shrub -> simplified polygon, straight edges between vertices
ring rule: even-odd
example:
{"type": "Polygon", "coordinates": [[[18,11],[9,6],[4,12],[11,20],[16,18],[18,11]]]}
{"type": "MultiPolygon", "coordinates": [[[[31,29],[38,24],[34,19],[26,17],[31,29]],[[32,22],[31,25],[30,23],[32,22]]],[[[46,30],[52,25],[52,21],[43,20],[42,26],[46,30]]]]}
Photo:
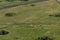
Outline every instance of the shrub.
{"type": "Polygon", "coordinates": [[[19,0],[22,1],[29,1],[27,0],[19,0]]]}
{"type": "Polygon", "coordinates": [[[19,38],[18,37],[14,37],[14,39],[18,40],[19,38]]]}
{"type": "Polygon", "coordinates": [[[39,38],[38,36],[37,40],[41,40],[40,36],[39,38]]]}
{"type": "Polygon", "coordinates": [[[10,17],[15,15],[15,13],[7,13],[4,15],[10,17]]]}
{"type": "Polygon", "coordinates": [[[58,14],[48,15],[51,16],[56,17],[60,17],[60,13],[56,13],[58,14]]]}
{"type": "Polygon", "coordinates": [[[38,37],[36,40],[54,40],[52,38],[45,36],[47,37],[40,37],[42,38],[38,37]]]}
{"type": "Polygon", "coordinates": [[[39,0],[40,2],[45,1],[49,1],[47,0],[39,0]]]}
{"type": "Polygon", "coordinates": [[[5,0],[9,2],[15,1],[13,0],[5,0]]]}
{"type": "Polygon", "coordinates": [[[0,2],[2,2],[1,0],[0,2]]]}
{"type": "Polygon", "coordinates": [[[31,6],[36,6],[33,4],[31,4],[31,6]]]}
{"type": "Polygon", "coordinates": [[[48,15],[51,17],[55,15],[50,15],[52,14],[48,15]]]}
{"type": "Polygon", "coordinates": [[[0,35],[6,35],[10,32],[4,30],[0,30],[0,35]]]}
{"type": "Polygon", "coordinates": [[[60,17],[60,12],[59,14],[55,14],[54,16],[56,17],[60,17]]]}

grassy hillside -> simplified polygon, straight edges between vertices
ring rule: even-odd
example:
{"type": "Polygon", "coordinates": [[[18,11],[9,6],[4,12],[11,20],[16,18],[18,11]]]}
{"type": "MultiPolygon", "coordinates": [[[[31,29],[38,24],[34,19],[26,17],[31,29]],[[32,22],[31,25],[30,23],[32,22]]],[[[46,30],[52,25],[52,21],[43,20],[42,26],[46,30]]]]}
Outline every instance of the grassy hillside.
{"type": "Polygon", "coordinates": [[[0,26],[1,31],[2,29],[5,30],[9,31],[9,34],[7,35],[0,35],[0,40],[34,40],[39,37],[46,36],[52,37],[53,39],[54,40],[59,40],[60,38],[60,17],[49,16],[50,14],[54,15],[55,14],[60,13],[60,5],[54,0],[48,0],[50,1],[46,1],[35,3],[33,4],[36,6],[31,6],[31,4],[18,6],[17,7],[9,8],[1,10],[0,11],[0,24],[3,24],[1,25],[0,26]],[[13,13],[17,14],[11,17],[8,17],[4,15],[7,13],[13,13]]]}
{"type": "MultiPolygon", "coordinates": [[[[8,6],[19,4],[25,3],[22,1],[18,0],[8,1],[4,0],[0,0],[0,8],[2,8],[8,6]]],[[[29,0],[26,2],[35,1],[33,0],[29,0]]]]}

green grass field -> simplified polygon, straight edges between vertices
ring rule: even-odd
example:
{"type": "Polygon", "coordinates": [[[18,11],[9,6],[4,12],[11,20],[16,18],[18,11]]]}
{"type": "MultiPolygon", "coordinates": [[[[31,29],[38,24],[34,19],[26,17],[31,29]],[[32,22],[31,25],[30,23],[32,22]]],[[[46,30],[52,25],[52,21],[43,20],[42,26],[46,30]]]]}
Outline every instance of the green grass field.
{"type": "MultiPolygon", "coordinates": [[[[18,6],[17,7],[9,8],[1,10],[0,11],[0,24],[7,24],[5,25],[0,25],[0,29],[6,30],[10,32],[9,33],[8,35],[0,35],[0,40],[34,40],[38,37],[47,36],[53,37],[54,40],[60,40],[60,23],[59,25],[60,21],[60,18],[58,17],[51,17],[47,15],[60,13],[60,5],[54,0],[48,0],[50,1],[38,2],[39,3],[35,3],[34,2],[35,6],[31,6],[31,4],[18,6]],[[17,14],[12,17],[6,17],[5,14],[10,12],[11,13],[15,13],[17,14]],[[10,25],[12,24],[18,24],[20,25],[10,25]],[[28,25],[28,23],[33,23],[35,24],[30,24],[28,25]],[[27,23],[27,24],[21,24],[22,23],[27,23]]],[[[1,3],[1,5],[2,5],[2,4],[1,3]]]]}
{"type": "MultiPolygon", "coordinates": [[[[4,8],[3,7],[14,5],[19,4],[25,3],[24,2],[19,0],[15,0],[11,2],[9,2],[5,0],[0,0],[0,8],[4,8]]],[[[33,1],[35,0],[30,0],[27,2],[33,1]]]]}

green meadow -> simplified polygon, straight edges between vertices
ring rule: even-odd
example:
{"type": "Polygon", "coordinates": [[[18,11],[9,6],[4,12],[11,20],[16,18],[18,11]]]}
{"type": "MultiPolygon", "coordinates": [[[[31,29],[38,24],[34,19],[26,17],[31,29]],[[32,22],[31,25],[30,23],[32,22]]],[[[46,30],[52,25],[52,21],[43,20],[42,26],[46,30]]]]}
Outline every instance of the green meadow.
{"type": "MultiPolygon", "coordinates": [[[[24,2],[25,1],[16,0],[10,1],[4,0],[0,0],[0,8],[7,7],[5,6],[10,6],[19,4],[23,4],[24,2]]],[[[28,0],[28,2],[35,1],[33,0],[28,0]]]]}
{"type": "MultiPolygon", "coordinates": [[[[60,4],[59,4],[54,0],[50,0],[41,2],[36,3],[32,3],[36,6],[31,6],[31,4],[16,6],[17,7],[8,8],[1,10],[0,11],[0,30],[6,30],[10,33],[6,35],[0,35],[0,40],[34,40],[38,38],[39,37],[41,37],[48,36],[53,38],[53,40],[60,40],[60,17],[48,16],[51,14],[52,15],[60,13],[60,4]],[[16,15],[9,17],[5,16],[6,13],[13,13],[16,15]]],[[[5,2],[1,3],[3,4],[0,4],[1,5],[3,5],[4,7],[5,2]]],[[[8,3],[5,4],[10,5],[10,3],[6,4],[8,3]]],[[[18,3],[21,3],[19,2],[15,1],[18,3]]],[[[11,2],[11,4],[12,4],[12,3],[11,2]]],[[[13,4],[14,4],[14,3],[13,2],[13,4]]]]}

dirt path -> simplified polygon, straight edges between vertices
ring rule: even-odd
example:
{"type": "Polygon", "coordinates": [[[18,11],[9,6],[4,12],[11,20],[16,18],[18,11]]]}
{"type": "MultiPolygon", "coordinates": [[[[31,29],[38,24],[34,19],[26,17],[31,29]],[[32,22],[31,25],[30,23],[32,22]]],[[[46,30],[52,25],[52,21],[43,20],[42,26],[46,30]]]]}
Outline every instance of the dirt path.
{"type": "MultiPolygon", "coordinates": [[[[27,4],[37,3],[37,2],[41,2],[44,1],[44,0],[41,1],[41,0],[31,1],[31,2],[24,2],[24,3],[22,3],[22,4],[20,3],[20,4],[15,4],[16,5],[6,6],[6,7],[0,8],[0,10],[2,10],[7,8],[12,8],[12,7],[21,6],[21,5],[27,5],[27,4]]],[[[46,0],[45,1],[46,1],[46,0]]]]}

